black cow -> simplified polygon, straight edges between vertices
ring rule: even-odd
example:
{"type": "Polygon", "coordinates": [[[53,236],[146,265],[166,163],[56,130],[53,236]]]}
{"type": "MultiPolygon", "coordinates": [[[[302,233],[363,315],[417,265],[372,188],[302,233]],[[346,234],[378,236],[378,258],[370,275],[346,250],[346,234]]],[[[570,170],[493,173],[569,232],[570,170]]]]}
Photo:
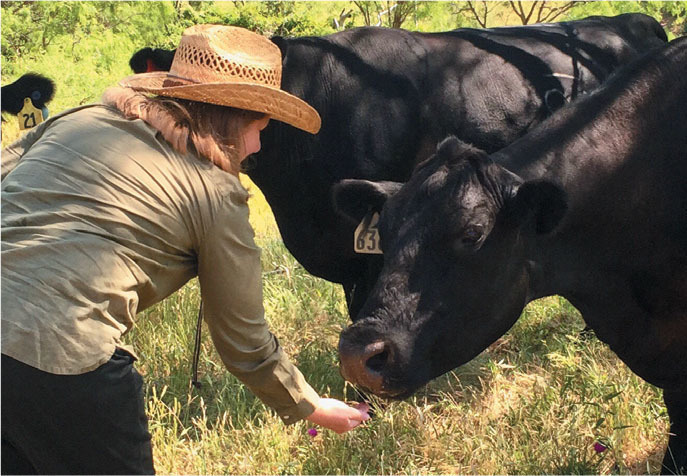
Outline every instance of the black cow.
{"type": "Polygon", "coordinates": [[[33,73],[28,73],[23,75],[14,82],[1,87],[0,95],[1,99],[1,108],[2,112],[7,112],[13,115],[17,115],[23,109],[25,98],[30,98],[34,106],[39,109],[43,109],[49,101],[54,97],[55,86],[53,81],[41,75],[33,73]]]}
{"type": "Polygon", "coordinates": [[[662,389],[671,422],[670,450],[663,461],[665,471],[683,473],[687,468],[687,36],[629,65],[589,96],[572,103],[518,141],[491,156],[452,137],[441,142],[434,157],[420,166],[405,186],[349,180],[336,187],[336,203],[356,216],[368,205],[377,207],[386,200],[379,223],[385,266],[357,321],[341,334],[339,349],[343,376],[383,396],[404,398],[429,380],[469,361],[513,326],[528,301],[554,294],[565,296],[582,314],[587,325],[638,375],[662,389]]]}
{"type": "Polygon", "coordinates": [[[357,28],[322,37],[272,38],[284,54],[282,87],[316,107],[322,118],[322,130],[315,137],[274,120],[262,133],[262,150],[248,161],[246,172],[263,193],[272,209],[286,247],[309,273],[344,285],[350,314],[355,317],[380,271],[382,261],[379,256],[356,254],[353,249],[353,225],[342,219],[333,211],[330,188],[344,178],[407,181],[415,165],[429,156],[446,134],[453,134],[491,152],[515,140],[570,99],[594,89],[615,69],[649,48],[667,42],[665,33],[656,21],[642,14],[626,14],[615,17],[592,17],[577,21],[507,28],[463,29],[440,33],[418,33],[395,29],[357,28]]]}
{"type": "Polygon", "coordinates": [[[169,71],[176,50],[167,50],[163,49],[146,47],[138,51],[130,58],[129,65],[132,70],[136,73],[143,73],[159,71],[169,71]]]}

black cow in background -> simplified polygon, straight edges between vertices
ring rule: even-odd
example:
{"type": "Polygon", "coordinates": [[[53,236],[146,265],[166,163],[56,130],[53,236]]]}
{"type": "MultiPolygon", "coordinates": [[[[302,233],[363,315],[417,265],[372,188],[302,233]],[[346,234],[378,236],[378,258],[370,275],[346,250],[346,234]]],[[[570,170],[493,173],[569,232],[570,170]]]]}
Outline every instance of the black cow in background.
{"type": "Polygon", "coordinates": [[[136,73],[142,73],[160,71],[169,71],[174,56],[175,50],[169,50],[147,47],[136,52],[130,59],[129,64],[131,69],[136,73]]]}
{"type": "Polygon", "coordinates": [[[684,474],[687,469],[687,36],[629,65],[589,96],[571,104],[513,144],[489,156],[453,137],[441,142],[435,157],[420,166],[403,187],[350,179],[336,186],[337,203],[357,217],[366,202],[378,207],[389,194],[379,221],[385,266],[357,321],[342,332],[339,345],[342,375],[382,396],[404,398],[431,379],[469,361],[511,328],[529,301],[554,294],[566,297],[581,313],[587,325],[639,376],[662,389],[671,424],[669,447],[662,465],[667,474],[684,474]]]}
{"type": "Polygon", "coordinates": [[[262,150],[247,161],[246,172],[263,193],[271,207],[286,247],[309,273],[343,285],[350,313],[354,320],[381,270],[382,256],[356,254],[352,245],[356,225],[338,216],[332,207],[331,190],[333,185],[346,177],[406,182],[416,164],[430,156],[439,141],[450,133],[491,153],[510,143],[571,99],[594,89],[615,69],[650,48],[667,42],[666,34],[655,20],[643,14],[625,14],[614,17],[596,17],[561,23],[486,29],[462,29],[439,33],[422,33],[371,27],[356,28],[321,37],[273,38],[283,53],[283,89],[309,102],[322,116],[322,129],[315,137],[273,120],[262,134],[262,150]]]}
{"type": "Polygon", "coordinates": [[[7,112],[13,115],[17,115],[21,111],[24,106],[24,98],[30,98],[34,106],[38,109],[44,109],[49,101],[53,98],[55,90],[55,86],[53,81],[41,75],[33,73],[27,73],[12,83],[1,87],[0,96],[1,108],[2,112],[7,112]]]}

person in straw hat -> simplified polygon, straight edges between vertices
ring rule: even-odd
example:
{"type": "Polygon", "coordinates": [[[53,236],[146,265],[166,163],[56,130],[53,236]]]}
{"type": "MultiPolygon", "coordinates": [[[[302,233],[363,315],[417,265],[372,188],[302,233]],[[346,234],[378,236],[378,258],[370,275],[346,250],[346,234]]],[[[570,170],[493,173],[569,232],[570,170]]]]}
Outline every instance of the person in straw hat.
{"type": "Polygon", "coordinates": [[[260,149],[260,132],[272,118],[314,134],[321,122],[315,109],[281,89],[281,51],[270,40],[242,28],[199,24],[184,31],[170,71],[133,75],[105,92],[102,104],[82,106],[51,117],[2,152],[2,473],[97,474],[154,473],[141,378],[134,367],[135,353],[122,343],[122,335],[132,328],[136,314],[167,297],[196,275],[199,279],[204,317],[224,365],[288,424],[306,419],[342,434],[369,418],[367,403],[353,407],[334,399],[320,398],[284,353],[265,323],[262,301],[260,256],[248,218],[247,193],[237,178],[242,160],[260,149]]]}

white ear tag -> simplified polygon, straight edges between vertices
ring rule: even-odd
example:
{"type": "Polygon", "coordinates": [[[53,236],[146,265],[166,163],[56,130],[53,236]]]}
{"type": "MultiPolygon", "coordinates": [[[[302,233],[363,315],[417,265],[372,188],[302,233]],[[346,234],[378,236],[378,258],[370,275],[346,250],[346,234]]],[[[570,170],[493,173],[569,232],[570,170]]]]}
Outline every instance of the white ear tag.
{"type": "Polygon", "coordinates": [[[367,254],[383,254],[380,244],[379,232],[377,227],[379,219],[379,212],[368,212],[356,229],[354,235],[354,250],[356,253],[367,254]]]}
{"type": "Polygon", "coordinates": [[[37,108],[33,106],[31,99],[27,97],[28,98],[24,98],[24,105],[22,109],[17,116],[18,117],[19,125],[20,130],[24,130],[32,128],[44,121],[42,110],[37,108]]]}

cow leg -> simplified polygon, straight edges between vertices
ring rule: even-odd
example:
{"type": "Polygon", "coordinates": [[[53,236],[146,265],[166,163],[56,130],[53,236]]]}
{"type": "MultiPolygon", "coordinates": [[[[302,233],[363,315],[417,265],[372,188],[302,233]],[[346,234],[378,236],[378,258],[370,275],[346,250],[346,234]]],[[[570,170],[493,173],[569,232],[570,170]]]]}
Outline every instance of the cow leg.
{"type": "Polygon", "coordinates": [[[383,259],[382,255],[368,255],[365,259],[361,268],[361,272],[354,280],[343,283],[350,319],[355,322],[363,307],[382,270],[383,264],[383,259]]]}
{"type": "Polygon", "coordinates": [[[350,283],[343,283],[342,285],[345,295],[346,303],[349,313],[349,317],[351,314],[351,304],[352,302],[354,289],[355,285],[350,283]]]}
{"type": "Polygon", "coordinates": [[[670,433],[669,444],[662,465],[662,474],[687,474],[687,389],[667,390],[664,391],[664,399],[670,420],[670,433]]]}
{"type": "Polygon", "coordinates": [[[363,285],[361,290],[360,282],[351,283],[349,282],[342,284],[345,294],[346,301],[350,319],[354,322],[364,303],[365,302],[366,294],[365,286],[363,285]]]}

